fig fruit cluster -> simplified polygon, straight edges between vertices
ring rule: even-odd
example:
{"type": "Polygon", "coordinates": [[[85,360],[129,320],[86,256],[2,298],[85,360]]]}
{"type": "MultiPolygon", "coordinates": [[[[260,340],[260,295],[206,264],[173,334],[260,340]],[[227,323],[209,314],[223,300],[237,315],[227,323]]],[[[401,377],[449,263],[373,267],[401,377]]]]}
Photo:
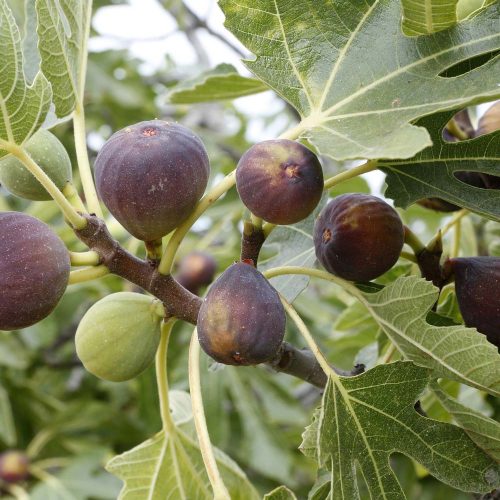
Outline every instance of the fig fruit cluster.
{"type": "Polygon", "coordinates": [[[285,332],[285,312],[277,292],[260,272],[251,263],[239,262],[230,266],[215,282],[209,290],[199,311],[197,327],[200,344],[204,351],[216,361],[230,365],[252,365],[269,361],[277,352],[283,340],[285,332]]]}
{"type": "Polygon", "coordinates": [[[147,368],[153,360],[160,341],[160,325],[162,317],[158,310],[158,301],[150,296],[132,292],[119,292],[107,296],[96,303],[86,312],[79,324],[75,339],[77,355],[89,372],[100,378],[108,381],[119,382],[129,380],[137,376],[147,368]]]}
{"type": "Polygon", "coordinates": [[[132,235],[141,240],[149,242],[155,241],[167,234],[185,220],[190,214],[206,188],[210,171],[208,155],[202,142],[192,131],[179,124],[160,120],[141,122],[118,131],[106,142],[97,157],[95,164],[95,175],[98,194],[111,213],[132,235]]]}
{"type": "MultiPolygon", "coordinates": [[[[64,147],[57,137],[47,130],[41,128],[25,143],[25,150],[55,184],[59,189],[63,189],[66,183],[72,181],[71,161],[64,147]]],[[[36,201],[44,201],[52,199],[46,190],[18,159],[10,154],[0,160],[0,183],[12,193],[23,198],[36,201]]]]}
{"type": "Polygon", "coordinates": [[[347,280],[356,281],[368,281],[378,277],[390,269],[398,261],[404,242],[404,230],[402,222],[396,211],[384,201],[372,195],[352,193],[339,196],[330,201],[319,215],[314,228],[314,242],[316,255],[319,261],[327,271],[347,280]]]}
{"type": "Polygon", "coordinates": [[[31,216],[16,212],[0,212],[0,330],[13,330],[28,327],[38,322],[50,314],[57,305],[67,286],[70,269],[69,254],[63,242],[46,224],[31,216]]]}

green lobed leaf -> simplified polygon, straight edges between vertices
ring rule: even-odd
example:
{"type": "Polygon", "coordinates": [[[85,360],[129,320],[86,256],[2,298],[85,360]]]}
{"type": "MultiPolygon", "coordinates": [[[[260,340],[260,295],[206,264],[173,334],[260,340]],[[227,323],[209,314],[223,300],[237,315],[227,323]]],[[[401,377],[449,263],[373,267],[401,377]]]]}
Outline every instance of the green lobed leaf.
{"type": "Polygon", "coordinates": [[[377,293],[360,293],[359,297],[380,326],[405,357],[420,366],[433,370],[435,375],[452,379],[488,392],[496,396],[500,396],[500,356],[495,346],[487,341],[485,336],[472,329],[462,325],[452,326],[436,326],[428,323],[426,316],[437,300],[439,292],[429,281],[413,276],[400,278],[377,293]]]}
{"type": "Polygon", "coordinates": [[[231,64],[220,64],[213,69],[205,72],[195,78],[180,82],[167,95],[167,100],[172,103],[177,104],[189,104],[201,102],[217,101],[237,98],[254,94],[269,90],[269,87],[259,80],[239,75],[236,69],[231,64]]]}
{"type": "Polygon", "coordinates": [[[380,160],[381,169],[387,174],[386,182],[388,187],[384,195],[395,200],[396,205],[406,208],[417,200],[428,197],[438,197],[494,220],[500,220],[500,191],[492,189],[488,190],[477,188],[460,181],[454,176],[455,172],[463,171],[480,172],[500,176],[500,131],[469,140],[456,142],[443,141],[442,130],[451,117],[450,113],[442,113],[420,120],[419,125],[425,126],[431,134],[433,145],[425,149],[409,160],[400,161],[380,160]]]}
{"type": "Polygon", "coordinates": [[[456,9],[458,0],[402,0],[403,12],[403,29],[406,35],[413,36],[434,33],[450,27],[457,23],[457,18],[456,9]]]}
{"type": "Polygon", "coordinates": [[[42,73],[38,72],[32,83],[28,85],[24,72],[20,32],[11,11],[8,6],[6,0],[0,0],[0,53],[2,57],[0,61],[0,158],[8,153],[2,147],[2,142],[21,145],[35,133],[43,122],[51,104],[51,86],[42,73]]]}
{"type": "Polygon", "coordinates": [[[414,409],[414,405],[429,381],[429,371],[410,362],[398,362],[378,366],[360,376],[328,380],[320,408],[316,410],[312,423],[305,431],[301,448],[306,455],[316,459],[320,467],[328,467],[332,476],[329,499],[360,499],[356,473],[357,467],[373,498],[404,499],[405,495],[389,463],[390,454],[398,452],[413,458],[438,479],[463,491],[489,492],[500,484],[500,466],[474,444],[463,430],[458,427],[424,417],[414,409]]]}
{"type": "MultiPolygon", "coordinates": [[[[192,436],[192,415],[189,394],[179,391],[170,391],[170,404],[175,427],[168,432],[162,431],[133,449],[113,458],[106,466],[107,470],[121,478],[125,484],[118,498],[128,500],[138,500],[158,498],[212,498],[212,489],[205,469],[198,442],[192,436]]],[[[232,499],[250,500],[259,498],[257,493],[237,464],[221,451],[214,450],[220,472],[232,499]]]]}
{"type": "Polygon", "coordinates": [[[481,448],[492,457],[500,463],[500,424],[494,420],[485,416],[478,412],[460,403],[443,391],[437,383],[433,383],[431,386],[435,395],[437,396],[444,407],[453,417],[457,424],[462,427],[472,440],[481,448]]]}
{"type": "Polygon", "coordinates": [[[297,109],[302,119],[295,132],[311,141],[321,153],[340,160],[352,158],[409,158],[432,143],[426,129],[410,124],[417,118],[443,110],[453,109],[500,96],[497,77],[500,66],[500,57],[496,57],[477,69],[453,78],[439,77],[444,70],[471,57],[496,50],[500,47],[500,33],[498,26],[500,6],[498,2],[468,21],[435,34],[417,37],[406,37],[401,30],[401,6],[399,0],[346,0],[337,2],[309,0],[298,2],[294,0],[221,0],[220,4],[226,15],[226,25],[256,56],[255,60],[245,62],[250,70],[297,109]]]}
{"type": "Polygon", "coordinates": [[[85,70],[87,54],[86,50],[92,2],[83,0],[36,0],[36,8],[38,15],[38,23],[37,28],[42,71],[49,80],[52,86],[54,102],[57,116],[61,118],[70,115],[82,98],[85,76],[85,70]]]}

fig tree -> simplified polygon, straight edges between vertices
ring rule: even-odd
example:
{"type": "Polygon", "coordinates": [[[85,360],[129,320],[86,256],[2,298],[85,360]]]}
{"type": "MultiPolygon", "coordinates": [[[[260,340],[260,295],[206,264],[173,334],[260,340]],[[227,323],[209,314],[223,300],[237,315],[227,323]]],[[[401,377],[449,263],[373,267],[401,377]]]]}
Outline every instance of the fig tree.
{"type": "Polygon", "coordinates": [[[17,450],[8,450],[0,454],[0,479],[8,483],[16,483],[27,479],[29,472],[28,468],[29,466],[29,460],[27,455],[21,451],[17,450]]]}
{"type": "MultiPolygon", "coordinates": [[[[66,150],[57,137],[47,130],[41,128],[25,143],[25,148],[31,157],[51,179],[59,189],[63,188],[67,182],[72,180],[71,162],[66,150]]],[[[52,199],[46,190],[16,157],[9,155],[0,160],[0,182],[12,193],[20,197],[37,201],[44,201],[52,199]]]]}
{"type": "Polygon", "coordinates": [[[455,278],[455,289],[460,310],[465,323],[468,327],[474,327],[481,333],[485,334],[490,342],[500,348],[500,257],[481,256],[477,257],[455,258],[448,261],[455,278]]]}
{"type": "Polygon", "coordinates": [[[256,144],[244,153],[238,164],[236,172],[236,183],[238,192],[243,203],[254,215],[274,224],[293,224],[307,217],[317,205],[321,197],[323,189],[323,176],[321,164],[315,154],[298,142],[282,139],[264,141],[256,144]]]}
{"type": "Polygon", "coordinates": [[[277,352],[283,340],[285,329],[285,312],[277,292],[257,269],[250,264],[240,262],[232,265],[221,275],[211,287],[199,311],[197,327],[200,344],[206,353],[218,362],[230,365],[254,365],[270,360],[277,352]]]}
{"type": "Polygon", "coordinates": [[[107,141],[99,153],[95,163],[96,184],[99,196],[112,214],[133,236],[145,241],[155,241],[168,233],[186,219],[203,194],[208,181],[210,167],[206,150],[199,137],[190,130],[179,124],[158,120],[140,122],[118,131],[107,141]]]}
{"type": "Polygon", "coordinates": [[[58,303],[67,286],[70,269],[69,254],[63,242],[46,224],[31,216],[16,212],[0,212],[0,330],[13,330],[31,326],[49,315],[58,303]]]}
{"type": "Polygon", "coordinates": [[[317,258],[327,271],[347,280],[358,281],[368,281],[381,275],[390,269],[397,261],[404,243],[404,232],[403,225],[396,211],[384,201],[371,195],[353,193],[339,196],[328,203],[316,221],[314,229],[314,243],[317,258]]]}
{"type": "Polygon", "coordinates": [[[78,326],[75,339],[77,354],[87,371],[102,379],[115,382],[130,380],[138,375],[148,367],[153,360],[160,341],[160,323],[162,318],[159,312],[159,301],[150,296],[132,292],[118,292],[107,296],[96,303],[86,312],[78,326]]]}
{"type": "Polygon", "coordinates": [[[209,285],[213,280],[216,269],[216,261],[211,255],[205,252],[195,251],[188,254],[182,258],[179,265],[179,269],[176,280],[189,291],[196,294],[201,287],[209,285]]]}

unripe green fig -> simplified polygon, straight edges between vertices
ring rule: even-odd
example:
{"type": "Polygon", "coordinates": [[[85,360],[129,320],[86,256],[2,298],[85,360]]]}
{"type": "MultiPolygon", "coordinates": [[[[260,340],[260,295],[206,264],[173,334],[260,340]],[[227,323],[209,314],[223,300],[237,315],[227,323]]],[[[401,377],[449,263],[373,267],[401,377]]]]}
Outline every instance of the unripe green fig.
{"type": "Polygon", "coordinates": [[[460,310],[465,323],[468,327],[474,327],[481,333],[485,334],[490,342],[500,348],[500,257],[483,257],[450,258],[446,265],[450,266],[455,278],[455,289],[460,310]]]}
{"type": "Polygon", "coordinates": [[[183,257],[180,261],[178,273],[176,276],[176,280],[189,291],[195,294],[198,292],[201,287],[209,285],[213,280],[216,269],[216,261],[211,255],[205,252],[198,251],[194,251],[183,257]]]}
{"type": "Polygon", "coordinates": [[[199,341],[204,351],[215,360],[221,363],[231,365],[254,365],[270,360],[277,352],[283,340],[286,320],[284,308],[276,291],[261,273],[250,264],[240,262],[232,265],[219,277],[209,290],[199,311],[197,327],[199,341]]]}
{"type": "Polygon", "coordinates": [[[284,139],[264,141],[256,144],[244,153],[238,164],[236,172],[236,184],[238,192],[243,203],[253,214],[271,223],[284,225],[296,223],[307,217],[319,203],[323,189],[323,174],[321,165],[316,155],[300,143],[284,139]]]}
{"type": "MultiPolygon", "coordinates": [[[[61,191],[67,182],[71,181],[72,177],[71,161],[66,150],[57,137],[47,130],[41,128],[25,143],[25,148],[31,157],[50,178],[61,191]]],[[[12,193],[27,200],[44,201],[53,199],[39,182],[16,157],[9,155],[0,160],[0,182],[12,193]]]]}
{"type": "Polygon", "coordinates": [[[0,212],[0,330],[13,330],[28,327],[48,316],[57,305],[67,286],[70,269],[70,261],[69,254],[63,242],[46,224],[31,216],[16,212],[0,212]]]}
{"type": "Polygon", "coordinates": [[[184,221],[190,214],[206,188],[210,171],[209,160],[204,146],[199,137],[190,130],[179,124],[158,120],[140,122],[118,131],[107,141],[99,153],[95,163],[95,175],[98,194],[108,209],[130,234],[144,241],[154,241],[164,236],[184,221]]]}
{"type": "Polygon", "coordinates": [[[404,229],[400,218],[396,211],[384,201],[371,195],[353,193],[339,196],[329,202],[319,215],[314,228],[314,243],[317,258],[327,271],[347,280],[358,281],[368,281],[381,275],[390,269],[398,259],[404,243],[404,229]]]}
{"type": "Polygon", "coordinates": [[[16,483],[27,479],[29,472],[29,458],[24,452],[17,450],[9,450],[0,454],[0,479],[8,483],[16,483]]]}
{"type": "Polygon", "coordinates": [[[100,378],[108,381],[119,382],[129,380],[135,377],[145,370],[153,360],[160,341],[160,327],[162,306],[158,300],[150,296],[132,292],[117,292],[109,295],[95,303],[85,314],[79,324],[75,338],[77,354],[87,371],[100,378]]]}

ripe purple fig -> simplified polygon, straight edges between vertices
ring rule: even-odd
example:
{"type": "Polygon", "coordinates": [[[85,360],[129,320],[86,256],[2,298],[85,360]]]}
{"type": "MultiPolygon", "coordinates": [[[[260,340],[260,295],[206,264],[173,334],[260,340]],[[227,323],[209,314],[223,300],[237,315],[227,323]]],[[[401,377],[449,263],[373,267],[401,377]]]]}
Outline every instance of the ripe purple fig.
{"type": "Polygon", "coordinates": [[[8,483],[16,483],[27,479],[29,472],[28,468],[29,466],[29,460],[27,455],[21,451],[17,450],[8,450],[0,454],[0,479],[8,483]]]}
{"type": "Polygon", "coordinates": [[[368,281],[381,275],[390,269],[397,261],[404,243],[404,232],[403,225],[396,211],[384,201],[374,196],[354,193],[341,195],[330,201],[320,214],[315,224],[314,231],[314,242],[317,258],[327,271],[345,279],[355,281],[368,281]]]}
{"type": "Polygon", "coordinates": [[[187,218],[202,195],[207,185],[210,169],[207,153],[201,139],[183,125],[159,120],[141,122],[118,131],[107,141],[99,153],[95,163],[96,186],[100,197],[108,209],[130,234],[144,241],[155,241],[167,234],[187,218]]]}
{"type": "Polygon", "coordinates": [[[490,342],[500,348],[500,257],[493,257],[483,256],[479,257],[453,258],[448,261],[455,278],[455,288],[459,306],[465,324],[470,327],[474,327],[481,333],[485,334],[490,342]]]}
{"type": "Polygon", "coordinates": [[[181,285],[191,292],[197,294],[201,287],[209,285],[213,280],[217,265],[215,259],[208,253],[199,251],[195,251],[188,254],[181,259],[179,266],[179,270],[176,279],[181,285]]]}
{"type": "Polygon", "coordinates": [[[270,360],[277,352],[283,340],[286,320],[284,308],[276,291],[258,270],[251,265],[244,262],[239,262],[230,266],[213,284],[203,302],[198,315],[198,335],[201,346],[206,353],[218,362],[230,365],[254,365],[270,360]]]}
{"type": "Polygon", "coordinates": [[[317,157],[307,148],[298,142],[282,139],[261,142],[253,146],[243,154],[238,164],[236,172],[236,183],[238,192],[243,203],[254,215],[274,224],[292,224],[300,221],[308,216],[318,204],[323,190],[323,174],[321,165],[317,157]]]}
{"type": "Polygon", "coordinates": [[[25,214],[16,212],[0,212],[0,330],[13,330],[27,327],[36,323],[49,315],[56,306],[65,290],[69,279],[70,265],[69,254],[63,242],[47,225],[35,218],[25,214]]]}

